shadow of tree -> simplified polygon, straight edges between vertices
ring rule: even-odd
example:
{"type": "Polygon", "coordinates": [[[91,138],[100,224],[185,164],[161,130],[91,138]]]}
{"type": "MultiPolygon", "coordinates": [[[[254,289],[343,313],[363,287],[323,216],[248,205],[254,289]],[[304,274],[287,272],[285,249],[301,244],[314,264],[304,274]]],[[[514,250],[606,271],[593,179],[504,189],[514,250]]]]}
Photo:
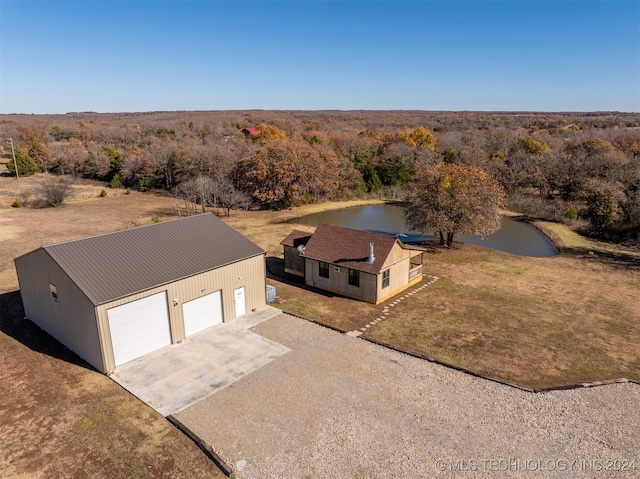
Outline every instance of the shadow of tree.
{"type": "Polygon", "coordinates": [[[628,253],[605,251],[599,249],[577,248],[564,248],[560,250],[560,254],[570,256],[580,260],[589,261],[594,261],[614,267],[627,269],[634,268],[640,268],[640,255],[636,255],[628,253]]]}
{"type": "Polygon", "coordinates": [[[74,364],[96,372],[96,370],[73,352],[30,320],[26,319],[23,305],[19,291],[14,291],[0,294],[0,332],[11,337],[25,346],[32,350],[72,364],[74,364]]]}

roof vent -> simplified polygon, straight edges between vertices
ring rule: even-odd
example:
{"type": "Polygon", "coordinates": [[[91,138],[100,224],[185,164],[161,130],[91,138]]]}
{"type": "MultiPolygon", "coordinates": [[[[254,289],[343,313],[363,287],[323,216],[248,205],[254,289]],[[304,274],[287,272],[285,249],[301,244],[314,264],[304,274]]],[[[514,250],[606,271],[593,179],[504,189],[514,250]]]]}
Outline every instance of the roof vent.
{"type": "Polygon", "coordinates": [[[372,240],[370,243],[370,252],[368,257],[366,261],[367,264],[373,264],[375,260],[374,251],[374,243],[372,240]]]}

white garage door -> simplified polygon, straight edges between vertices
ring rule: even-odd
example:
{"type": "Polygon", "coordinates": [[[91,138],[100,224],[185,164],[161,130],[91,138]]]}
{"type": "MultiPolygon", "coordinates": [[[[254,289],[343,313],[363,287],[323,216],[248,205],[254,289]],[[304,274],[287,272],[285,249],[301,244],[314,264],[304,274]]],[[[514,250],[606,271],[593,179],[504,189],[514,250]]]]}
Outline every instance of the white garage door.
{"type": "Polygon", "coordinates": [[[183,304],[183,312],[185,331],[187,337],[192,335],[217,324],[222,323],[223,319],[222,305],[221,300],[221,291],[220,290],[183,304]]]}
{"type": "Polygon", "coordinates": [[[116,366],[120,365],[158,349],[171,343],[171,338],[166,293],[163,292],[107,310],[116,366]]]}

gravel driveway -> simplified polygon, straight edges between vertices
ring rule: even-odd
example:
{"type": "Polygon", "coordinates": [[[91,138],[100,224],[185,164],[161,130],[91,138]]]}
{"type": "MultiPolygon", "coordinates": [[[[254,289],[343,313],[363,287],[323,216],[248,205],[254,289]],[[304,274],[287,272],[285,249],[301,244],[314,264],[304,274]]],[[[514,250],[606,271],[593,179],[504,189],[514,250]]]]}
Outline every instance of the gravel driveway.
{"type": "Polygon", "coordinates": [[[533,394],[477,378],[350,337],[282,313],[251,330],[289,348],[290,352],[175,416],[236,469],[237,478],[301,478],[542,477],[640,477],[640,387],[631,383],[585,389],[533,394]]]}

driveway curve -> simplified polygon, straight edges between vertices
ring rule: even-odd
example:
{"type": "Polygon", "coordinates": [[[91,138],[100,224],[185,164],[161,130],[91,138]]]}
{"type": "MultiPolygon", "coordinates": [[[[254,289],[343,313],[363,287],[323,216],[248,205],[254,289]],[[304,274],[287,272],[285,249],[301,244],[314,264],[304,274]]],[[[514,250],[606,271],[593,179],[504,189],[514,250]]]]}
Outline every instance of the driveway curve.
{"type": "Polygon", "coordinates": [[[338,478],[519,477],[640,477],[640,386],[633,384],[616,384],[593,388],[533,394],[482,379],[338,333],[287,314],[281,314],[254,327],[252,331],[289,348],[289,352],[175,416],[217,452],[235,470],[237,478],[338,478]]]}

